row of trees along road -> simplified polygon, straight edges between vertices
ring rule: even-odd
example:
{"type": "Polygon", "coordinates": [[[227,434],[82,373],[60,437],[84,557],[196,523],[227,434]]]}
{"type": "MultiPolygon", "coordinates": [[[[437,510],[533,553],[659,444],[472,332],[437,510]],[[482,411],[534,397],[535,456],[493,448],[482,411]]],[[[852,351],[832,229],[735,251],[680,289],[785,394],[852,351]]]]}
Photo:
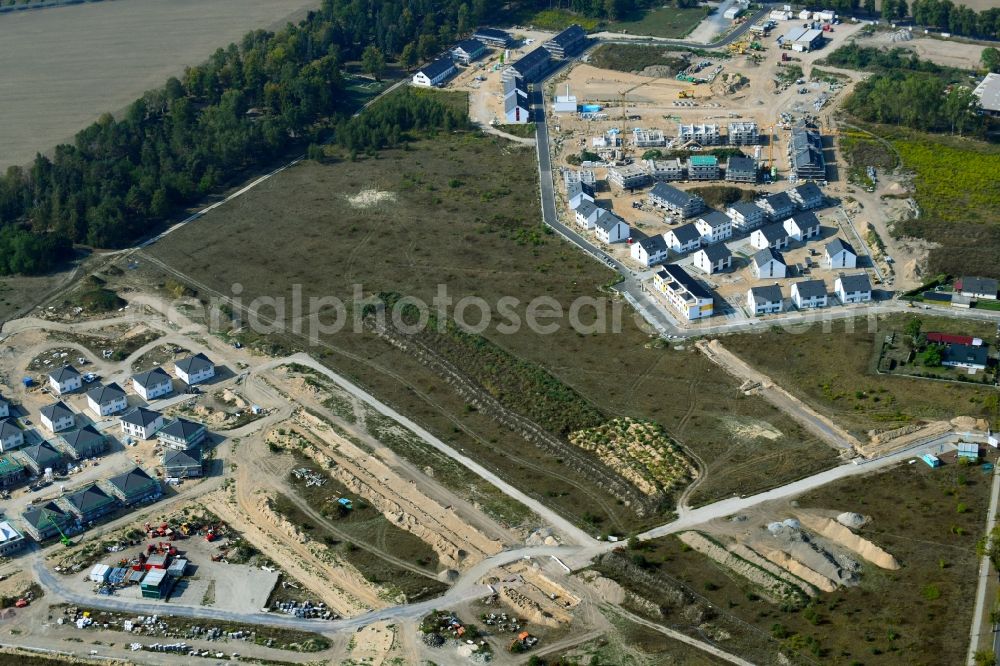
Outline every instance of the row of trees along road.
{"type": "Polygon", "coordinates": [[[290,25],[277,32],[253,31],[239,42],[217,50],[209,59],[134,102],[119,119],[106,114],[76,135],[74,142],[57,146],[48,157],[39,155],[28,168],[11,167],[0,179],[0,274],[46,272],[70,255],[73,243],[105,248],[123,247],[159,226],[169,214],[240,176],[241,172],[279,157],[293,142],[306,143],[347,113],[342,64],[365,57],[365,65],[380,70],[386,58],[427,58],[487,18],[487,0],[323,0],[322,6],[297,25],[290,25]]]}

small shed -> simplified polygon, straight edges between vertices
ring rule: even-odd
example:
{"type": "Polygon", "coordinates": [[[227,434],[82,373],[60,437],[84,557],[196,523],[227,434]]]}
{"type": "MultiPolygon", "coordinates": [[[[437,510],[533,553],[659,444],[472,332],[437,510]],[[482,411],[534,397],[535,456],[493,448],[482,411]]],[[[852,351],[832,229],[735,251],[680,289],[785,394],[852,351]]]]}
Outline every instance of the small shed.
{"type": "Polygon", "coordinates": [[[926,464],[932,468],[940,467],[941,463],[940,459],[934,455],[927,453],[929,454],[924,454],[920,457],[926,464]]]}
{"type": "Polygon", "coordinates": [[[143,598],[160,599],[165,598],[170,590],[172,580],[165,569],[152,569],[144,578],[140,584],[141,595],[143,598]]]}
{"type": "Polygon", "coordinates": [[[959,460],[963,460],[978,461],[979,457],[979,448],[978,444],[969,442],[960,442],[958,445],[958,456],[959,460]]]}

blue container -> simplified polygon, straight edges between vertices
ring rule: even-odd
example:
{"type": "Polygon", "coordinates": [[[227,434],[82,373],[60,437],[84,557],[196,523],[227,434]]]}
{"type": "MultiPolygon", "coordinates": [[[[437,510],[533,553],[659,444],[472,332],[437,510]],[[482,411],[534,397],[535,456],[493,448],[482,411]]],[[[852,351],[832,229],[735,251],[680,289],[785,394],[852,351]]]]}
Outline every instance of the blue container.
{"type": "Polygon", "coordinates": [[[585,113],[595,113],[600,111],[602,107],[596,104],[585,104],[581,106],[581,111],[585,113]]]}

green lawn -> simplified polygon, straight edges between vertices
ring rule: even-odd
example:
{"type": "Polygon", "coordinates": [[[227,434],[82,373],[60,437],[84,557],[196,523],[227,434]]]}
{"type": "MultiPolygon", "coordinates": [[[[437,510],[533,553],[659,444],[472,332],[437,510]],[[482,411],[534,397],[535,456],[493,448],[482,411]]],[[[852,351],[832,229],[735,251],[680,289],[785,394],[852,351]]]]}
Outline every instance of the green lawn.
{"type": "Polygon", "coordinates": [[[686,8],[662,7],[658,9],[648,10],[643,16],[615,22],[608,25],[608,31],[667,38],[682,38],[689,34],[711,11],[706,7],[686,8]]]}

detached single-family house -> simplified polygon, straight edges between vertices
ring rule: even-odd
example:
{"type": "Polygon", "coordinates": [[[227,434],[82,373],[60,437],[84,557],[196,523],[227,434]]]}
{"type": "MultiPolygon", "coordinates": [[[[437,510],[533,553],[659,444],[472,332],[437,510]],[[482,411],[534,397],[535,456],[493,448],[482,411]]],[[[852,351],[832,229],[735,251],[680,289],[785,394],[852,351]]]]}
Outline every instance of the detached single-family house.
{"type": "Polygon", "coordinates": [[[630,248],[630,253],[632,258],[643,266],[648,267],[661,263],[668,258],[668,249],[666,241],[663,235],[657,234],[640,240],[632,244],[630,248]]]}
{"type": "Polygon", "coordinates": [[[788,192],[789,195],[796,205],[801,210],[808,210],[822,206],[824,202],[824,197],[822,191],[814,182],[810,181],[797,186],[788,192]]]}
{"type": "Polygon", "coordinates": [[[771,248],[764,248],[753,255],[752,262],[754,275],[758,278],[784,278],[786,275],[786,265],[783,257],[781,253],[771,248]]]}
{"type": "Polygon", "coordinates": [[[748,309],[753,316],[778,313],[783,312],[783,295],[780,287],[776,285],[754,287],[750,288],[747,293],[747,303],[748,309]]]}
{"type": "Polygon", "coordinates": [[[60,437],[71,457],[75,459],[85,459],[99,456],[106,451],[108,443],[106,436],[97,430],[92,425],[88,424],[79,429],[62,433],[60,437]]]}
{"type": "Polygon", "coordinates": [[[483,42],[474,39],[460,40],[452,49],[451,53],[454,60],[463,64],[467,65],[483,56],[486,52],[486,48],[483,42]]]}
{"type": "Polygon", "coordinates": [[[602,209],[602,213],[595,222],[594,229],[596,237],[602,242],[611,244],[625,241],[629,238],[630,232],[629,226],[619,217],[614,213],[602,209]]]}
{"type": "Polygon", "coordinates": [[[577,180],[575,180],[567,183],[566,187],[567,191],[567,198],[569,209],[574,210],[585,200],[594,202],[595,191],[593,185],[577,180]]]}
{"type": "Polygon", "coordinates": [[[518,76],[503,79],[504,99],[504,111],[507,124],[525,124],[529,122],[531,117],[528,89],[524,79],[518,76]]]}
{"type": "Polygon", "coordinates": [[[836,279],[835,286],[835,292],[842,304],[865,302],[872,300],[872,289],[870,281],[866,273],[862,273],[850,275],[841,275],[836,279]]]}
{"type": "Polygon", "coordinates": [[[998,280],[990,278],[977,277],[971,276],[964,276],[954,283],[954,289],[963,296],[980,299],[996,300],[998,297],[998,280]]]}
{"type": "Polygon", "coordinates": [[[727,208],[726,213],[731,220],[734,233],[744,233],[749,232],[761,226],[766,220],[765,212],[758,206],[750,202],[744,202],[740,201],[732,204],[727,208]]]}
{"type": "Polygon", "coordinates": [[[76,515],[79,522],[88,523],[96,520],[116,510],[120,504],[117,500],[96,484],[92,484],[67,495],[64,498],[72,513],[76,515]]]}
{"type": "Polygon", "coordinates": [[[681,316],[688,321],[712,316],[714,309],[714,299],[712,293],[701,285],[679,266],[673,265],[667,265],[657,270],[654,276],[654,287],[666,296],[669,305],[681,316]]]}
{"type": "Polygon", "coordinates": [[[457,71],[454,63],[451,58],[441,57],[429,63],[416,72],[412,78],[412,83],[417,86],[426,87],[437,86],[451,76],[457,71]]]}
{"type": "Polygon", "coordinates": [[[21,449],[21,454],[28,466],[35,475],[40,475],[47,469],[51,469],[57,473],[65,471],[65,467],[60,468],[63,462],[63,454],[47,441],[43,441],[36,444],[30,445],[21,449]]]}
{"type": "Polygon", "coordinates": [[[700,196],[688,193],[666,183],[658,182],[653,186],[648,195],[649,202],[652,206],[665,209],[684,218],[689,218],[699,214],[705,207],[704,201],[700,196]]]}
{"type": "Polygon", "coordinates": [[[773,223],[755,230],[751,233],[750,240],[751,244],[755,249],[762,250],[768,248],[780,250],[788,246],[790,240],[787,232],[783,224],[779,223],[773,223]]]}
{"type": "Polygon", "coordinates": [[[846,268],[851,269],[856,268],[857,260],[857,255],[852,246],[841,238],[837,238],[826,244],[825,249],[825,263],[831,268],[846,268]]]}
{"type": "Polygon", "coordinates": [[[163,415],[156,411],[141,407],[137,407],[119,417],[123,433],[128,436],[141,440],[151,439],[156,432],[164,425],[163,415]]]}
{"type": "Polygon", "coordinates": [[[987,367],[988,361],[988,353],[986,347],[960,344],[950,344],[945,347],[942,353],[942,365],[950,367],[958,367],[972,369],[983,370],[987,367]]]}
{"type": "Polygon", "coordinates": [[[701,235],[696,227],[694,223],[688,223],[670,230],[664,234],[665,241],[668,247],[675,252],[683,254],[699,248],[701,243],[701,235]]]}
{"type": "Polygon", "coordinates": [[[40,419],[43,426],[51,432],[55,433],[72,428],[75,424],[75,414],[63,401],[58,401],[40,409],[40,419]]]}
{"type": "Polygon", "coordinates": [[[587,230],[593,229],[600,215],[605,211],[594,203],[593,201],[584,199],[579,203],[574,212],[575,218],[577,225],[587,230]]]}
{"type": "Polygon", "coordinates": [[[164,426],[157,432],[157,437],[162,444],[169,448],[184,449],[200,445],[205,440],[207,433],[206,427],[202,424],[181,418],[177,418],[164,426]]]}
{"type": "Polygon", "coordinates": [[[797,308],[802,309],[827,307],[828,297],[826,285],[823,280],[815,279],[802,281],[793,284],[791,288],[791,299],[797,308]]]}
{"type": "Polygon", "coordinates": [[[52,391],[59,395],[69,393],[78,390],[82,387],[82,378],[79,372],[71,365],[66,365],[49,373],[49,383],[52,391]]]}
{"type": "Polygon", "coordinates": [[[190,449],[180,450],[168,449],[163,452],[162,462],[165,477],[182,478],[190,478],[199,477],[203,474],[202,453],[200,447],[195,447],[190,449]]]}
{"type": "Polygon", "coordinates": [[[189,385],[197,384],[208,380],[215,376],[215,365],[207,356],[202,353],[198,353],[175,362],[175,372],[180,379],[189,385]]]}
{"type": "Polygon", "coordinates": [[[793,214],[795,210],[795,204],[786,192],[778,192],[770,195],[756,201],[755,203],[764,210],[768,218],[772,222],[777,222],[785,220],[793,214]]]}
{"type": "Polygon", "coordinates": [[[717,243],[731,238],[732,234],[732,221],[726,214],[716,211],[710,211],[699,216],[695,222],[695,226],[702,238],[702,244],[708,244],[717,243]]]}
{"type": "Polygon", "coordinates": [[[172,381],[170,376],[160,367],[156,367],[149,371],[133,375],[132,380],[133,389],[145,400],[149,401],[166,395],[172,392],[172,381]]]}
{"type": "Polygon", "coordinates": [[[3,452],[18,448],[24,444],[24,431],[12,421],[7,419],[4,419],[0,421],[0,452],[3,452]]]}
{"type": "Polygon", "coordinates": [[[800,242],[819,236],[821,232],[821,226],[819,221],[815,214],[810,211],[804,211],[796,214],[792,217],[784,221],[784,228],[790,238],[800,242]]]}
{"type": "Polygon", "coordinates": [[[116,383],[112,382],[106,385],[98,385],[89,390],[86,395],[89,409],[96,415],[100,417],[108,416],[124,410],[128,407],[126,392],[116,383]]]}
{"type": "Polygon", "coordinates": [[[74,519],[73,514],[55,501],[50,501],[40,505],[29,506],[21,515],[21,522],[27,534],[36,541],[40,542],[59,535],[60,530],[64,533],[72,531],[74,519]]]}
{"type": "Polygon", "coordinates": [[[700,270],[708,274],[712,274],[724,271],[730,268],[732,264],[732,254],[725,244],[712,245],[704,246],[695,253],[693,257],[693,265],[700,270]]]}
{"type": "Polygon", "coordinates": [[[109,486],[114,494],[127,506],[154,500],[163,495],[160,483],[141,468],[137,466],[131,470],[108,479],[109,486]]]}
{"type": "Polygon", "coordinates": [[[5,454],[0,457],[0,488],[7,488],[19,484],[24,481],[27,476],[25,466],[15,457],[9,454],[5,454]]]}

